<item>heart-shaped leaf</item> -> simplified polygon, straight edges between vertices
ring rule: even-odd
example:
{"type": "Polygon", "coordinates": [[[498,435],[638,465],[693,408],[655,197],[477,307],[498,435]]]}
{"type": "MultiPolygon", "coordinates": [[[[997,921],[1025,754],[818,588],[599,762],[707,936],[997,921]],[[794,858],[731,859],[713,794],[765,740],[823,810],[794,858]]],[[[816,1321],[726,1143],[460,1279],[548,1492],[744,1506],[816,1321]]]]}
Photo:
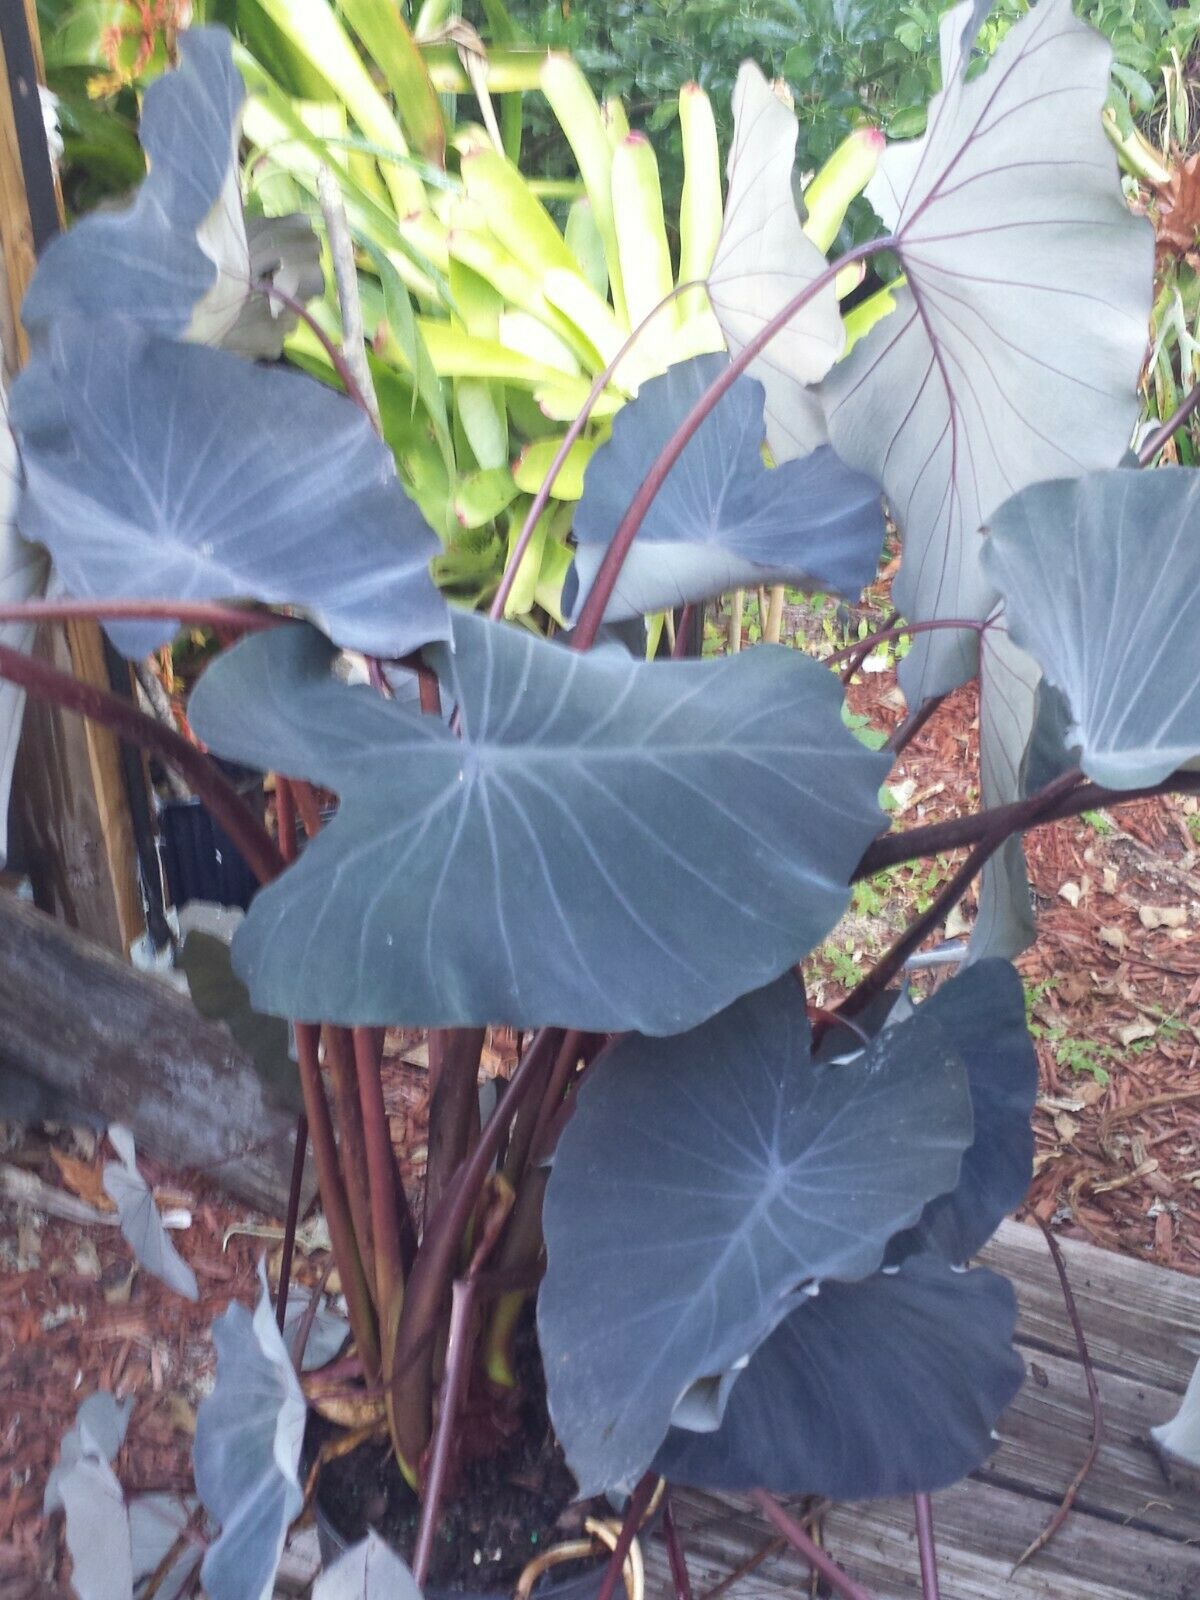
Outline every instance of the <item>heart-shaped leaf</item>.
{"type": "Polygon", "coordinates": [[[879,1266],[889,1239],[919,1216],[928,1199],[953,1187],[973,1130],[964,1064],[937,1022],[922,1012],[882,1033],[850,1064],[813,1065],[803,989],[790,974],[733,1005],[692,1032],[657,1041],[632,1035],[614,1045],[586,1078],[555,1155],[544,1208],[548,1268],[538,1299],[539,1332],[553,1422],[583,1495],[626,1486],[645,1469],[665,1435],[677,1404],[697,1380],[724,1373],[757,1347],[794,1305],[797,1290],[814,1280],[864,1278],[879,1266]]]}
{"type": "Polygon", "coordinates": [[[849,875],[879,824],[876,794],[889,758],[866,750],[841,723],[841,690],[832,675],[797,651],[764,648],[720,661],[647,664],[614,649],[584,656],[476,615],[454,617],[454,645],[426,652],[441,680],[443,704],[459,708],[461,739],[443,721],[330,678],[329,645],[309,629],[279,629],[247,639],[210,666],[191,701],[191,724],[210,747],[233,759],[306,778],[340,794],[340,811],[290,870],[257,896],[233,943],[234,963],[258,1009],[302,1019],[423,1025],[562,1024],[595,1031],[678,1032],[788,967],[826,933],[847,904],[849,875]]]}
{"type": "MultiPolygon", "coordinates": [[[[309,220],[298,214],[273,217],[254,215],[245,217],[250,280],[251,284],[271,283],[287,294],[291,301],[304,304],[321,294],[324,280],[320,257],[322,248],[309,220]]],[[[236,319],[219,341],[222,348],[250,359],[277,360],[282,354],[285,335],[295,327],[298,318],[280,299],[267,293],[253,293],[243,297],[236,319]]]]}
{"type": "MultiPolygon", "coordinates": [[[[931,1200],[917,1225],[894,1238],[889,1247],[888,1261],[896,1261],[919,1250],[934,1250],[952,1266],[964,1263],[982,1248],[1002,1221],[1025,1197],[1032,1175],[1033,1139],[1030,1121],[1038,1084],[1037,1060],[1026,1026],[1024,993],[1019,977],[1007,960],[980,958],[941,985],[917,1010],[938,1023],[965,1065],[973,1109],[973,1134],[954,1189],[931,1200]]],[[[854,1020],[870,1037],[915,1015],[909,995],[890,990],[874,997],[854,1020]]],[[[861,1038],[841,1024],[824,1033],[817,1051],[819,1061],[852,1059],[861,1049],[861,1038]]]]}
{"type": "Polygon", "coordinates": [[[261,1294],[253,1314],[236,1302],[212,1325],[217,1354],[217,1385],[198,1407],[194,1453],[194,1477],[201,1501],[222,1530],[205,1555],[202,1571],[205,1592],[214,1600],[269,1600],[287,1529],[301,1508],[304,1496],[297,1475],[306,1417],[306,1403],[274,1318],[264,1272],[260,1263],[261,1294]]]}
{"type": "MultiPolygon", "coordinates": [[[[975,12],[962,5],[942,19],[943,91],[932,100],[924,138],[888,150],[867,193],[895,237],[907,283],[896,291],[897,307],[832,370],[823,387],[832,444],[849,464],[880,477],[904,539],[904,560],[893,591],[896,604],[909,619],[987,617],[996,594],[980,563],[980,527],[1014,490],[1040,480],[1118,463],[1138,412],[1136,385],[1144,354],[1152,288],[1153,231],[1128,210],[1101,121],[1111,50],[1099,34],[1073,18],[1070,0],[1043,0],[1005,36],[984,73],[966,78],[975,12]]],[[[976,635],[943,630],[917,637],[900,673],[911,704],[955,686],[975,670],[976,635]]]]}
{"type": "MultiPolygon", "coordinates": [[[[759,383],[744,376],[723,396],[683,452],[650,509],[624,563],[605,614],[610,620],[666,609],[744,586],[790,581],[855,597],[875,574],[885,531],[878,485],[844,466],[828,446],[771,470],[763,463],[763,390],[759,383]]],[[[728,363],[723,355],[704,355],[679,364],[647,382],[614,421],[611,440],[600,448],[588,469],[572,528],[578,545],[575,567],[582,602],[627,506],[632,488],[642,481],[676,428],[728,363]]]]}
{"type": "Polygon", "coordinates": [[[123,1492],[110,1464],[123,1442],[134,1403],[132,1396],[119,1404],[110,1392],[101,1390],[89,1395],[79,1407],[73,1426],[62,1436],[58,1460],[45,1486],[43,1515],[58,1509],[64,1510],[66,1543],[72,1559],[72,1588],[81,1600],[133,1600],[134,1569],[132,1560],[131,1533],[123,1492]]]}
{"type": "MultiPolygon", "coordinates": [[[[66,588],[80,597],[250,598],[306,608],[339,643],[370,653],[396,657],[448,631],[447,611],[429,576],[428,562],[440,546],[399,483],[390,452],[355,405],[308,377],[281,368],[255,366],[220,351],[143,336],[128,324],[89,327],[76,323],[50,331],[41,353],[13,387],[12,412],[28,478],[18,514],[22,533],[47,545],[66,588]]],[[[170,623],[111,624],[113,642],[128,655],[140,657],[172,638],[170,623]]]]}
{"type": "MultiPolygon", "coordinates": [[[[737,355],[777,313],[826,270],[826,259],[803,231],[793,198],[792,179],[799,123],[756,66],[747,61],[740,69],[733,97],[734,135],[728,161],[728,184],[723,226],[707,284],[710,300],[731,354],[737,355]]],[[[845,338],[832,280],[773,340],[748,369],[764,385],[767,438],[776,463],[806,455],[827,439],[825,420],[810,386],[822,379],[841,352],[845,338]]]]}
{"type": "Polygon", "coordinates": [[[277,279],[293,300],[319,293],[322,281],[312,229],[303,217],[277,218],[247,226],[242,207],[238,160],[240,117],[245,92],[228,33],[218,27],[186,30],[179,35],[180,66],[157,79],[146,92],[139,135],[150,169],[129,209],[93,213],[56,238],[47,247],[21,309],[26,328],[40,340],[59,319],[76,318],[94,322],[123,318],[157,334],[231,345],[257,355],[277,357],[294,318],[255,289],[263,279],[277,279]]]}
{"type": "Polygon", "coordinates": [[[957,1274],[932,1254],[910,1257],[899,1270],[882,1272],[857,1283],[826,1283],[787,1317],[755,1352],[734,1382],[719,1430],[702,1434],[673,1427],[655,1462],[655,1469],[673,1481],[730,1492],[760,1486],[778,1493],[827,1495],[841,1501],[942,1489],[978,1467],[994,1449],[993,1427],[1020,1387],[1025,1367],[1011,1342],[1016,1315],[1015,1295],[1006,1280],[984,1269],[957,1274]]]}
{"type": "Polygon", "coordinates": [[[1064,736],[1086,775],[1116,790],[1155,784],[1200,755],[1200,639],[1190,607],[1179,600],[1200,589],[1200,474],[1186,468],[1161,468],[1151,472],[1124,469],[1035,485],[1011,498],[992,516],[984,560],[987,573],[1004,597],[1007,626],[1015,642],[1029,652],[1069,706],[1071,722],[1064,736]]]}

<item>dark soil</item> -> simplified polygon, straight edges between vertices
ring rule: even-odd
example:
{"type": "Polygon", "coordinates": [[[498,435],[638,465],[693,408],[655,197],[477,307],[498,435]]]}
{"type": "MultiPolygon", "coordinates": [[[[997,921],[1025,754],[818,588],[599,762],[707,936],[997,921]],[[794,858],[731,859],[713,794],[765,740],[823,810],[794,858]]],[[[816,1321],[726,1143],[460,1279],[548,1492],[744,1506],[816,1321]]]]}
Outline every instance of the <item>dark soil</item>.
{"type": "MultiPolygon", "coordinates": [[[[441,1511],[429,1575],[429,1588],[447,1591],[511,1591],[525,1565],[544,1548],[579,1535],[588,1508],[571,1506],[577,1489],[550,1425],[532,1327],[519,1354],[523,1393],[514,1436],[498,1450],[465,1463],[441,1511]]],[[[372,1529],[407,1558],[416,1539],[419,1501],[402,1477],[387,1445],[373,1442],[329,1464],[321,1473],[318,1501],[321,1510],[349,1545],[372,1529]]],[[[573,1567],[555,1568],[555,1577],[565,1576],[573,1567]]]]}

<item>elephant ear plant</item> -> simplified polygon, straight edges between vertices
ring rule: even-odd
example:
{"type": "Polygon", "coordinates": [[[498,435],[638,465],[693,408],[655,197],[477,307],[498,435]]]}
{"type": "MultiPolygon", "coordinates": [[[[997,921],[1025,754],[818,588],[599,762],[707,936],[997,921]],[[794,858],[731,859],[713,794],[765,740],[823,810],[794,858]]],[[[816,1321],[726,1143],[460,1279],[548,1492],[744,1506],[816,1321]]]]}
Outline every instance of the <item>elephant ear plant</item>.
{"type": "MultiPolygon", "coordinates": [[[[603,1588],[609,1595],[656,1480],[753,1492],[844,1596],[863,1593],[778,1509],[773,1494],[920,1497],[979,1466],[1021,1378],[1010,1286],[969,1262],[1026,1192],[1036,1071],[1017,974],[980,939],[964,968],[917,1002],[904,988],[905,963],[990,861],[1006,864],[989,891],[1018,910],[1021,831],[1132,794],[1198,787],[1200,659],[1180,598],[1196,589],[1200,544],[1191,471],[1141,469],[1128,454],[1150,300],[1151,230],[1127,213],[1102,123],[1107,50],[1061,0],[1040,0],[981,71],[966,73],[985,4],[961,5],[942,25],[944,80],[921,141],[887,150],[869,193],[889,231],[830,264],[802,229],[790,192],[794,123],[753,67],[742,70],[726,214],[708,292],[732,355],[700,355],[645,383],[588,465],[578,517],[572,631],[552,640],[490,618],[448,609],[427,575],[434,544],[364,411],[303,375],[185,341],[203,272],[156,293],[95,303],[120,226],[76,230],[48,250],[32,295],[34,352],[11,403],[24,477],[18,526],[47,548],[72,599],[5,609],[5,619],[98,614],[133,657],[187,625],[217,621],[246,636],[214,659],[191,697],[190,723],[211,752],[279,774],[276,843],[193,745],[6,647],[3,676],[103,720],[182,768],[263,879],[232,953],[256,1010],[292,1020],[309,1136],[354,1343],[321,1385],[322,1408],[390,1447],[414,1503],[413,1574],[428,1581],[440,1519],[541,1380],[528,1349],[532,1305],[551,1421],[581,1496],[631,1495],[603,1588]],[[696,605],[760,571],[853,594],[876,573],[885,534],[880,487],[900,532],[910,721],[878,752],[848,730],[835,658],[768,646],[715,660],[645,661],[622,647],[621,620],[666,605],[696,605]],[[982,757],[996,803],[943,824],[888,833],[877,797],[896,750],[983,660],[982,757]],[[969,854],[936,899],[831,1015],[808,1003],[803,963],[844,912],[856,877],[960,846],[969,854]],[[405,1193],[389,1141],[378,1068],[387,1024],[430,1029],[431,1124],[423,1193],[405,1193]],[[886,250],[904,280],[847,331],[838,310],[839,275],[886,250]],[[476,1086],[486,1026],[522,1034],[520,1064],[482,1125],[476,1086]],[[339,800],[324,828],[314,788],[339,800]]],[[[300,1509],[300,1392],[268,1317],[239,1314],[220,1328],[217,1391],[197,1429],[197,1487],[219,1529],[204,1561],[209,1594],[267,1593],[287,1523],[300,1509]]],[[[186,71],[222,68],[220,35],[183,39],[184,69],[156,90],[162,116],[186,71]]],[[[385,1557],[369,1545],[328,1592],[345,1593],[385,1557]]],[[[1149,465],[1174,426],[1140,443],[1149,465]]]]}

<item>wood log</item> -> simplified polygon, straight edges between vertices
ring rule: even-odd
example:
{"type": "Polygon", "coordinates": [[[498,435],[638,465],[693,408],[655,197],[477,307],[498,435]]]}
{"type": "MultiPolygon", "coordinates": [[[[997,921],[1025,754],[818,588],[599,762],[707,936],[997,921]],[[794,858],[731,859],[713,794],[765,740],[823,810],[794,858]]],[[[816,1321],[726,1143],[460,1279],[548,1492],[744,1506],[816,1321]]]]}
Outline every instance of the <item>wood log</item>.
{"type": "Polygon", "coordinates": [[[222,1189],[271,1214],[283,1214],[293,1159],[296,1113],[269,1098],[251,1062],[222,1025],[202,1019],[189,1000],[160,979],[135,970],[84,937],[14,896],[0,894],[0,1079],[16,1073],[50,1087],[66,1100],[105,1120],[129,1125],[141,1150],[173,1167],[196,1170],[222,1189]]]}

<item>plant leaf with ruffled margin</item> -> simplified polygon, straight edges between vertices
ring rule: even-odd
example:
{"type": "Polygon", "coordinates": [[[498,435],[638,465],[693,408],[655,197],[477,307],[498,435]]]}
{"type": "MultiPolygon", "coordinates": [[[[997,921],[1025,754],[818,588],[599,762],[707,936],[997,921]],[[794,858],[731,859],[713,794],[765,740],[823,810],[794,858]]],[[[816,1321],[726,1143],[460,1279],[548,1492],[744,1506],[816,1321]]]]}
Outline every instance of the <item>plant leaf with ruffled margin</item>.
{"type": "MultiPolygon", "coordinates": [[[[798,126],[794,113],[778,98],[758,67],[747,61],[740,69],[733,96],[734,134],[727,165],[728,185],[722,229],[707,283],[710,300],[731,354],[736,356],[785,306],[827,269],[826,259],[803,231],[793,196],[792,181],[798,126]]],[[[753,361],[747,370],[764,385],[767,438],[777,464],[808,454],[828,438],[821,405],[811,386],[823,378],[842,351],[845,336],[832,279],[753,361]]]]}
{"type": "Polygon", "coordinates": [[[1016,1299],[1007,1280],[985,1269],[957,1274],[933,1254],[911,1256],[901,1267],[854,1283],[824,1283],[815,1297],[805,1299],[754,1353],[732,1387],[719,1430],[707,1434],[672,1429],[653,1466],[671,1481],[730,1492],[762,1487],[777,1493],[826,1495],[841,1502],[945,1488],[981,1465],[996,1447],[992,1429],[1022,1383],[1025,1364],[1011,1343],[1016,1317],[1016,1299]]]}
{"type": "MultiPolygon", "coordinates": [[[[1040,480],[1118,463],[1138,414],[1137,386],[1151,305],[1153,237],[1147,221],[1131,215],[1120,188],[1116,158],[1100,124],[1112,51],[1099,34],[1073,18],[1069,0],[1043,0],[1008,32],[985,71],[966,82],[964,72],[979,7],[960,6],[942,19],[943,91],[932,100],[925,136],[887,151],[866,193],[895,237],[907,282],[896,293],[897,307],[833,369],[823,384],[830,438],[847,463],[880,477],[904,539],[903,561],[892,595],[908,620],[987,616],[996,594],[980,563],[982,525],[1014,490],[1040,480]]],[[[900,676],[911,705],[957,685],[976,668],[976,635],[941,631],[916,637],[900,676]]]]}
{"type": "Polygon", "coordinates": [[[983,564],[1004,598],[1007,624],[1013,639],[1034,658],[1070,708],[1070,723],[1062,736],[1088,778],[1117,790],[1156,784],[1200,755],[1200,637],[1192,605],[1180,601],[1200,591],[1200,475],[1190,468],[1167,467],[1146,471],[1124,469],[1035,485],[1009,499],[992,517],[983,564]]]}
{"type": "Polygon", "coordinates": [[[1032,1179],[1034,1144],[1031,1121],[1038,1085],[1038,1063],[1026,1023],[1024,989],[1016,970],[1006,960],[980,959],[941,985],[914,1013],[936,1020],[966,1065],[974,1118],[974,1134],[954,1189],[930,1201],[916,1226],[891,1242],[889,1259],[921,1249],[933,1250],[951,1265],[963,1265],[981,1250],[1004,1219],[1023,1201],[1032,1179]]]}
{"type": "Polygon", "coordinates": [[[881,824],[876,795],[890,758],[866,750],[841,723],[842,690],[833,676],[797,651],[768,647],[718,661],[644,664],[617,650],[577,655],[515,628],[461,613],[454,618],[454,645],[425,652],[441,683],[443,704],[460,708],[461,739],[440,720],[331,679],[329,646],[309,629],[277,629],[244,641],[209,667],[191,699],[191,726],[212,749],[235,760],[318,782],[341,795],[338,814],[287,872],[259,893],[233,943],[234,963],[257,1009],[291,1017],[364,1024],[570,1026],[599,1031],[678,1032],[791,966],[827,932],[847,905],[849,874],[881,824]]]}
{"type": "Polygon", "coordinates": [[[220,1535],[209,1547],[202,1566],[203,1587],[210,1600],[269,1600],[287,1529],[304,1502],[298,1469],[306,1418],[306,1402],[274,1318],[263,1266],[259,1263],[260,1295],[253,1314],[236,1302],[212,1325],[217,1354],[217,1385],[198,1407],[193,1462],[196,1488],[207,1511],[220,1526],[220,1535]]]}
{"type": "MultiPolygon", "coordinates": [[[[763,463],[763,391],[760,383],[742,376],[719,401],[673,467],[634,540],[604,614],[609,621],[665,609],[742,587],[789,581],[855,598],[874,576],[885,534],[880,491],[875,481],[845,467],[827,445],[801,460],[768,469],[763,463]]],[[[646,383],[614,420],[612,435],[590,462],[573,522],[578,597],[569,607],[573,612],[589,590],[628,504],[631,488],[643,481],[661,450],[700,397],[729,364],[724,355],[704,355],[676,365],[646,383]]]]}
{"type": "Polygon", "coordinates": [[[233,62],[230,36],[221,28],[188,29],[179,35],[180,65],[155,81],[145,94],[139,135],[150,169],[129,209],[94,213],[82,219],[48,245],[22,306],[22,320],[39,341],[59,319],[79,317],[93,322],[124,318],[154,333],[217,344],[228,337],[257,355],[279,356],[283,335],[295,320],[288,315],[244,318],[254,281],[278,275],[295,298],[307,298],[321,288],[319,265],[313,276],[315,239],[305,218],[271,219],[269,253],[251,247],[242,205],[237,155],[244,84],[233,62]]]}
{"type": "MultiPolygon", "coordinates": [[[[354,403],[305,376],[282,368],[256,366],[220,351],[145,336],[128,324],[71,325],[54,327],[39,354],[14,385],[11,410],[28,478],[18,511],[21,533],[46,545],[67,588],[81,598],[251,599],[305,608],[339,644],[373,654],[398,657],[448,632],[448,610],[429,577],[428,562],[441,547],[399,482],[391,453],[354,403]]],[[[171,623],[126,622],[107,625],[116,646],[137,658],[172,639],[171,623]]]]}
{"type": "Polygon", "coordinates": [[[796,1291],[809,1280],[859,1279],[878,1269],[891,1236],[916,1221],[929,1199],[954,1187],[973,1126],[966,1072],[950,1038],[926,1011],[881,1033],[854,1062],[814,1065],[803,990],[790,973],[686,1034],[656,1041],[632,1035],[616,1043],[589,1073],[556,1151],[543,1211],[548,1267],[538,1299],[538,1325],[552,1420],[583,1495],[629,1486],[648,1465],[664,1438],[678,1402],[697,1380],[727,1371],[762,1342],[795,1305],[796,1291]],[[595,1316],[598,1286],[605,1315],[595,1316]]]}
{"type": "MultiPolygon", "coordinates": [[[[916,1014],[937,1021],[965,1064],[972,1101],[974,1130],[954,1188],[930,1201],[917,1225],[894,1238],[887,1253],[890,1262],[924,1248],[937,1252],[951,1265],[961,1265],[978,1252],[1026,1195],[1032,1176],[1033,1146],[1031,1119],[1038,1082],[1036,1056],[1027,1028],[1023,988],[1014,968],[1006,961],[990,958],[977,960],[943,983],[915,1009],[908,997],[891,990],[876,996],[853,1020],[871,1037],[916,1014]]],[[[816,1058],[825,1061],[853,1058],[863,1045],[848,1026],[838,1025],[823,1035],[816,1058]]]]}

